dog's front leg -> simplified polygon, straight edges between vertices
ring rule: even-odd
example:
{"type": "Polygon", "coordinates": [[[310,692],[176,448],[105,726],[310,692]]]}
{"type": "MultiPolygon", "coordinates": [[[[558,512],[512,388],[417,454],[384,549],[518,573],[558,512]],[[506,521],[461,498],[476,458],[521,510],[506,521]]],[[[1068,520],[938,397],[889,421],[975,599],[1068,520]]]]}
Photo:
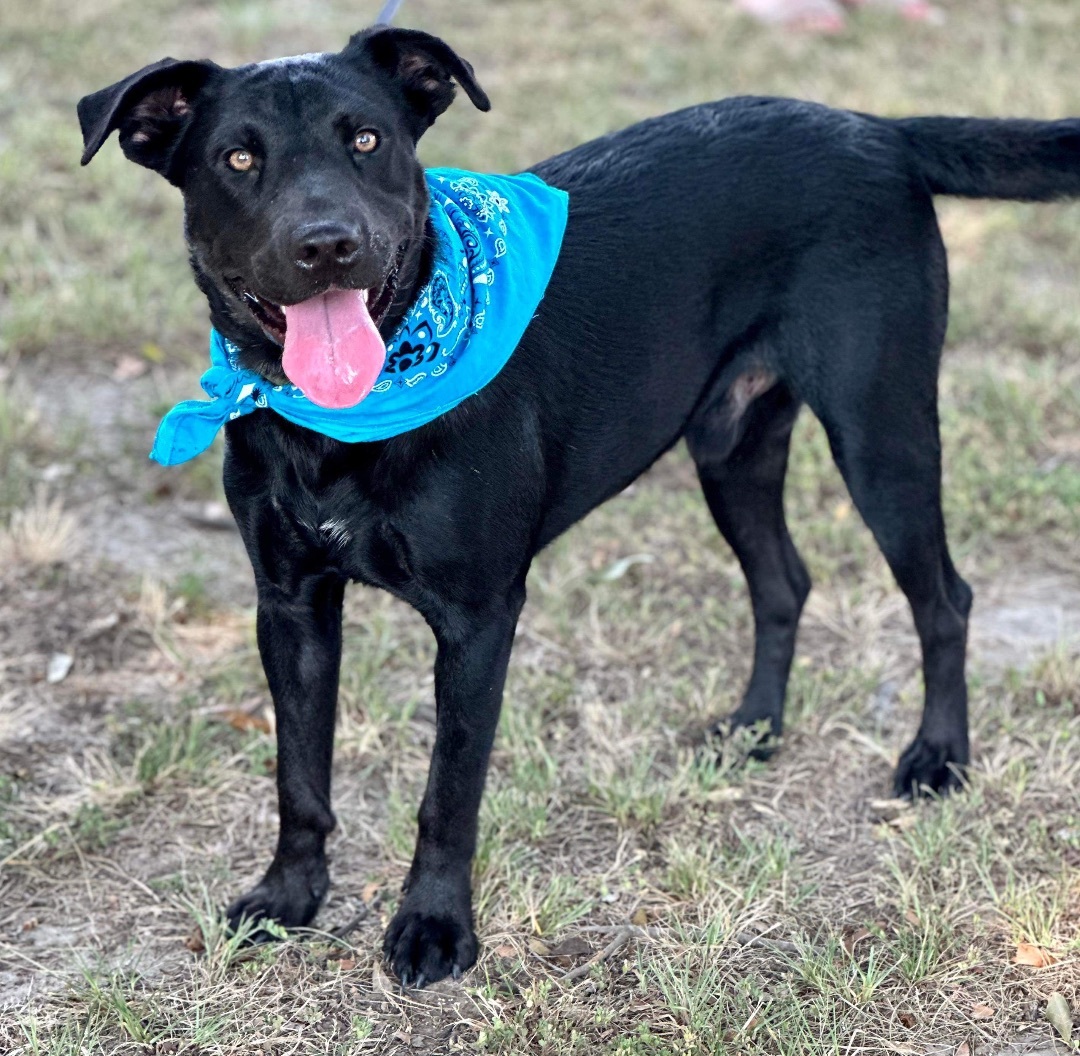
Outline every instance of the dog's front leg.
{"type": "Polygon", "coordinates": [[[341,650],[343,581],[328,574],[299,577],[287,590],[260,581],[257,621],[258,645],[275,706],[278,749],[277,776],[280,823],[277,850],[261,883],[230,906],[227,913],[234,927],[243,916],[254,919],[269,918],[289,927],[309,924],[327,892],[329,881],[324,849],[325,839],[336,823],[330,806],[330,779],[341,650]]]}
{"type": "Polygon", "coordinates": [[[520,590],[479,612],[455,607],[428,617],[436,634],[438,649],[435,671],[437,730],[427,784],[418,817],[418,838],[413,861],[404,889],[404,898],[387,931],[384,944],[385,958],[404,985],[422,986],[451,974],[456,977],[474,964],[478,952],[471,907],[471,864],[476,845],[478,816],[488,761],[498,721],[504,682],[516,624],[525,593],[520,590]]]}

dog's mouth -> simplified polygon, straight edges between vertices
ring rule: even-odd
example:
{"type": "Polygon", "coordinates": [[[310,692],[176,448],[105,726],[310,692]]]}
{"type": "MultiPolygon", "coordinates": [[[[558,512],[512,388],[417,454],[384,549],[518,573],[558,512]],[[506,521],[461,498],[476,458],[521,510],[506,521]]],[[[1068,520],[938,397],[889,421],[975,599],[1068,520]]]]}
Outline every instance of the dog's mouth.
{"type": "Polygon", "coordinates": [[[280,305],[258,294],[239,279],[229,280],[230,287],[266,335],[283,349],[282,368],[287,377],[313,402],[324,407],[338,409],[354,406],[367,396],[384,366],[386,351],[378,326],[386,316],[394,300],[398,265],[396,260],[395,265],[380,287],[365,289],[333,288],[292,305],[280,305]]]}
{"type": "Polygon", "coordinates": [[[238,279],[231,279],[229,284],[234,294],[246,308],[266,335],[278,345],[284,345],[286,329],[286,320],[284,312],[280,306],[260,296],[246,286],[238,279]]]}
{"type": "MultiPolygon", "coordinates": [[[[245,306],[265,334],[279,346],[284,346],[287,329],[286,313],[282,306],[258,294],[238,276],[226,280],[235,297],[245,306]]],[[[397,287],[397,278],[400,261],[395,261],[395,265],[388,274],[381,287],[364,290],[365,302],[369,313],[376,326],[381,325],[393,302],[397,287]]]]}

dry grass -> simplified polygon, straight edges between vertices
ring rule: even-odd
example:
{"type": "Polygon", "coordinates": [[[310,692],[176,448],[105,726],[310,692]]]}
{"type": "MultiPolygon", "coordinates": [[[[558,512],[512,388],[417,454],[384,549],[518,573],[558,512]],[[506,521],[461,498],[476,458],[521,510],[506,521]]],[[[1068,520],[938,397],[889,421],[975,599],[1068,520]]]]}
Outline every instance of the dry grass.
{"type": "MultiPolygon", "coordinates": [[[[830,590],[807,617],[805,658],[793,679],[792,724],[782,755],[768,766],[702,757],[690,732],[735,699],[747,630],[743,592],[729,557],[705,534],[637,528],[679,489],[678,475],[660,471],[602,511],[540,561],[519,640],[485,811],[475,879],[484,957],[465,983],[420,996],[396,994],[374,956],[412,848],[413,814],[433,733],[428,634],[412,612],[365,590],[350,597],[336,788],[341,827],[333,842],[334,889],[319,932],[250,953],[218,934],[213,910],[258,872],[273,838],[273,739],[260,729],[265,706],[248,618],[178,624],[175,598],[118,597],[99,583],[8,583],[88,625],[121,614],[79,653],[74,675],[48,692],[19,689],[5,734],[4,921],[9,994],[37,979],[10,1028],[14,1051],[104,1051],[283,1052],[406,1051],[410,1040],[423,1051],[696,1052],[926,1051],[931,1042],[1044,1036],[1040,1010],[1053,991],[1080,1000],[1080,756],[1074,655],[1059,650],[1028,672],[977,676],[974,695],[976,770],[966,795],[909,809],[880,801],[896,748],[910,729],[919,700],[910,637],[889,598],[871,587],[858,595],[830,590]],[[644,548],[657,558],[612,581],[603,577],[622,552],[644,548]],[[1038,970],[1010,963],[1021,941],[1049,951],[1056,963],[1038,970]],[[640,927],[604,962],[565,980],[632,921],[640,927]],[[209,952],[195,957],[183,943],[201,925],[209,952]],[[101,702],[101,713],[72,723],[85,698],[101,702]],[[693,597],[682,570],[709,584],[708,596],[693,597]],[[783,942],[749,947],[738,936],[765,935],[783,942]],[[94,608],[80,612],[70,598],[94,598],[94,608]]],[[[49,631],[39,612],[21,623],[49,631]]]]}
{"type": "MultiPolygon", "coordinates": [[[[177,203],[167,186],[108,151],[80,173],[72,100],[160,54],[211,54],[225,62],[336,45],[365,15],[341,2],[98,0],[78,6],[0,0],[0,228],[0,359],[8,372],[0,405],[0,525],[16,537],[41,484],[80,525],[78,559],[0,566],[0,1051],[16,1054],[490,1053],[736,1054],[999,1052],[1005,1043],[1051,1044],[1043,1013],[1054,992],[1080,1013],[1080,534],[1080,207],[945,203],[941,210],[956,274],[951,352],[942,385],[949,524],[960,566],[978,589],[971,699],[976,763],[966,794],[910,808],[884,802],[890,766],[916,723],[921,689],[908,613],[831,466],[819,426],[800,421],[788,497],[793,529],[816,579],[791,686],[788,737],[772,764],[745,763],[734,744],[717,765],[694,731],[734,705],[747,670],[751,620],[740,573],[712,527],[684,455],[675,455],[544,553],[532,573],[484,809],[475,877],[482,960],[463,982],[403,996],[384,976],[376,955],[413,847],[414,817],[433,736],[432,643],[420,618],[378,593],[349,595],[335,787],[340,827],[333,839],[333,889],[316,931],[252,950],[223,934],[215,912],[266,865],[275,830],[271,720],[243,590],[178,541],[177,504],[213,492],[209,469],[169,477],[145,467],[146,421],[193,378],[204,340],[203,311],[185,274],[177,203]],[[110,520],[132,536],[121,562],[102,560],[104,537],[85,526],[110,520]],[[150,365],[140,382],[108,380],[123,354],[150,365]],[[73,656],[71,671],[56,684],[44,679],[54,653],[73,656]],[[1039,968],[1013,963],[1022,943],[1050,962],[1039,968]],[[86,402],[49,391],[56,377],[86,402]]],[[[948,2],[945,27],[926,29],[866,15],[839,41],[785,39],[738,19],[730,4],[688,0],[577,3],[450,5],[409,0],[406,17],[461,44],[497,103],[491,116],[452,110],[425,148],[427,161],[508,169],[645,114],[737,91],[786,93],[882,112],[1080,113],[1074,46],[1080,14],[1072,0],[948,2]]],[[[235,540],[210,532],[200,548],[235,553],[235,540]]]]}
{"type": "Polygon", "coordinates": [[[42,488],[27,506],[12,512],[7,530],[0,532],[0,561],[33,566],[46,565],[72,557],[77,535],[77,522],[64,510],[61,498],[50,498],[42,488]]]}

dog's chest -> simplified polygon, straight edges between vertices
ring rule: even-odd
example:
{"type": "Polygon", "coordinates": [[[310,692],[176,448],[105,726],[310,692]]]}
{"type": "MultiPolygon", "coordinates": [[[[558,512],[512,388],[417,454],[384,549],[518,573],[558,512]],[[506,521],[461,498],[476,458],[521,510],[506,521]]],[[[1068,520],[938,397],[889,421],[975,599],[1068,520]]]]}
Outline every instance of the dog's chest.
{"type": "Polygon", "coordinates": [[[401,539],[389,524],[385,512],[354,483],[346,480],[324,489],[312,489],[296,486],[275,488],[269,496],[270,524],[276,550],[289,540],[296,555],[306,565],[337,572],[348,579],[390,589],[399,589],[410,576],[401,539]]]}

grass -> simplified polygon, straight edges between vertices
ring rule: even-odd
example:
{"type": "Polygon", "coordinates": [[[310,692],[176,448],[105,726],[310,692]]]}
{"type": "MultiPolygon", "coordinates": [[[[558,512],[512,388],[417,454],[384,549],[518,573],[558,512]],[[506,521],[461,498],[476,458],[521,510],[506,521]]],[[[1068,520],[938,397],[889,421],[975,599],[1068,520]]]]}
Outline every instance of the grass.
{"type": "MultiPolygon", "coordinates": [[[[312,930],[252,950],[224,933],[217,910],[265,868],[274,839],[274,741],[246,598],[204,552],[145,578],[103,560],[86,525],[100,502],[118,517],[139,508],[154,531],[131,538],[132,555],[170,531],[179,504],[218,498],[219,451],[186,473],[161,475],[144,464],[154,414],[193,387],[205,344],[205,310],[186,274],[177,195],[162,180],[123,161],[113,143],[82,171],[75,99],[166,53],[235,62],[338,45],[371,14],[343,1],[238,0],[194,7],[167,0],[0,3],[0,552],[0,1005],[0,1051],[18,1054],[556,1053],[621,1056],[994,1051],[1002,1043],[1049,1038],[1043,1012],[1055,992],[1080,1012],[1080,651],[1066,634],[992,644],[978,629],[997,610],[1068,613],[1080,597],[1080,205],[940,202],[954,280],[950,342],[941,387],[947,514],[955,557],[978,591],[971,703],[975,765],[965,794],[905,809],[886,802],[889,768],[916,724],[921,690],[909,614],[833,468],[821,429],[808,415],[798,422],[787,497],[791,528],[815,579],[789,693],[788,730],[773,762],[746,761],[746,742],[706,749],[699,730],[734,707],[748,670],[751,618],[740,571],[712,525],[681,451],[550,547],[533,568],[484,805],[474,877],[482,960],[462,982],[402,996],[379,967],[380,939],[409,861],[434,727],[431,636],[420,617],[383,595],[358,589],[348,595],[337,754],[331,897],[312,930]],[[42,678],[55,651],[75,656],[70,675],[53,685],[42,678]],[[139,381],[106,383],[126,355],[146,365],[139,381]],[[1046,968],[1013,963],[1021,942],[1046,952],[1046,968]],[[53,408],[60,388],[88,394],[53,408]]],[[[427,162],[509,170],[639,117],[733,92],[790,94],[881,113],[1080,114],[1073,43],[1080,20],[1073,0],[943,2],[947,22],[924,28],[865,13],[837,40],[785,37],[742,20],[727,2],[630,0],[615,17],[601,1],[450,5],[411,0],[403,16],[459,44],[495,101],[490,116],[456,105],[422,145],[427,162]]],[[[199,540],[207,553],[232,541],[217,533],[199,540]]]]}

